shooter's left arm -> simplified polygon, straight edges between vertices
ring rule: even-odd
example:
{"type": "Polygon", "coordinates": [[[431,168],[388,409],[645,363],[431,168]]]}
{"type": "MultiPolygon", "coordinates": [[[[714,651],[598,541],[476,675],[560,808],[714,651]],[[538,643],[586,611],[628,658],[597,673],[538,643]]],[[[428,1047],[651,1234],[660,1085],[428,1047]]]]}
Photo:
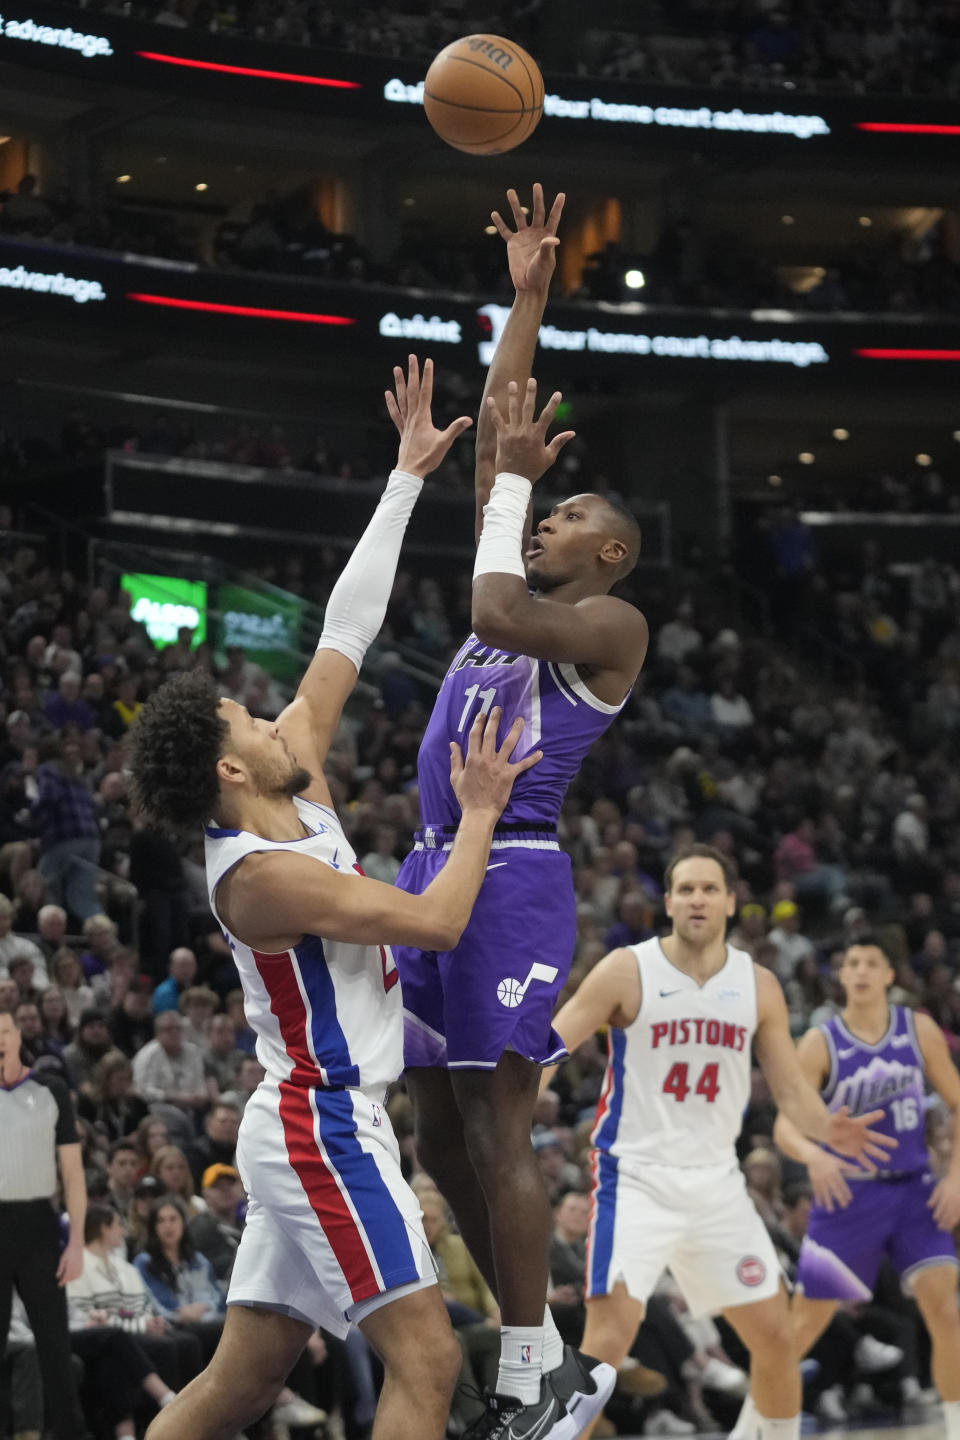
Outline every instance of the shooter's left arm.
{"type": "Polygon", "coordinates": [[[513,654],[520,654],[544,661],[578,664],[604,669],[640,672],[648,642],[648,628],[644,616],[628,603],[610,595],[589,596],[574,605],[561,604],[544,597],[530,595],[524,583],[505,573],[488,573],[475,582],[473,628],[480,642],[513,654]]]}
{"type": "Polygon", "coordinates": [[[346,700],[354,688],[366,651],[383,625],[406,527],[427,475],[439,465],[453,443],[473,422],[462,416],[441,433],[434,428],[431,414],[433,364],[426,359],[421,382],[417,358],[411,355],[407,379],[398,366],[394,372],[396,394],[386,392],[387,407],[400,435],[398,458],[380,502],[330,596],[316,654],[305,674],[295,697],[278,719],[278,728],[297,759],[314,777],[304,796],[328,805],[331,797],[323,775],[323,766],[346,700]]]}

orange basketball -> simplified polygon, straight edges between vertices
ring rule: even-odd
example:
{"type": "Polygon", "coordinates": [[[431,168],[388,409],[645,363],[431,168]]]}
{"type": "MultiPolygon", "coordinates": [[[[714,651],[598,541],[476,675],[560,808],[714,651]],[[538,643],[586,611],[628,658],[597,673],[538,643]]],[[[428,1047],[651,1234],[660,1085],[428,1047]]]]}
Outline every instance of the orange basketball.
{"type": "Polygon", "coordinates": [[[425,77],[424,104],[429,123],[442,140],[463,152],[491,156],[511,150],[527,139],[542,118],[545,86],[538,65],[524,49],[507,39],[495,35],[476,34],[453,41],[435,56],[425,77]]]}

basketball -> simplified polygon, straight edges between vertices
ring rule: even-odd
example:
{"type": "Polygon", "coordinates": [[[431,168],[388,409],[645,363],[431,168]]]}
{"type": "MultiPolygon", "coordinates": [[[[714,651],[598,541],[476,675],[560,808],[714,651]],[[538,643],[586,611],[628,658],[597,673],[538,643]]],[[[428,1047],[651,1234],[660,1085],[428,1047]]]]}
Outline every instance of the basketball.
{"type": "Polygon", "coordinates": [[[456,40],[443,49],[432,61],[424,82],[424,104],[428,121],[439,137],[454,148],[477,155],[495,155],[514,149],[528,138],[543,116],[544,82],[537,64],[523,48],[497,35],[475,34],[456,40]]]}

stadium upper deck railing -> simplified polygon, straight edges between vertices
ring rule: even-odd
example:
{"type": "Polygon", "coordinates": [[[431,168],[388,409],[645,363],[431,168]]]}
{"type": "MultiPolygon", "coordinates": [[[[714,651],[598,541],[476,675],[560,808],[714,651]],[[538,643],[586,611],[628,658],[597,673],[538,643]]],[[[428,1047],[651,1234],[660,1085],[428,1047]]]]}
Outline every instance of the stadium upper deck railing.
{"type": "MultiPolygon", "coordinates": [[[[105,518],[110,527],[146,540],[160,536],[180,541],[189,536],[202,537],[204,543],[246,548],[248,554],[264,543],[310,551],[332,546],[341,553],[353,548],[366,515],[373,512],[383,481],[347,479],[304,472],[111,450],[106,453],[104,484],[105,518]]],[[[474,556],[472,489],[430,486],[414,515],[403,554],[434,562],[443,574],[454,575],[474,556]]],[[[671,557],[671,512],[667,502],[630,501],[645,533],[641,567],[665,569],[671,557]]],[[[547,491],[543,500],[552,503],[547,491]]]]}

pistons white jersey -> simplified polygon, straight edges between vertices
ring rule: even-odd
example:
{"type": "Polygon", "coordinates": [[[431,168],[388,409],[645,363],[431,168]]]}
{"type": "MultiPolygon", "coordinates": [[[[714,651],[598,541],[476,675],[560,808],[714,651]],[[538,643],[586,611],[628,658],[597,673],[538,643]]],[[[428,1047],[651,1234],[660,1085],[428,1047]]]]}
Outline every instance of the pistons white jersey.
{"type": "Polygon", "coordinates": [[[253,833],[207,826],[205,833],[206,874],[211,906],[229,944],[240,975],[247,1021],[257,1036],[256,1053],[270,1081],[306,1087],[384,1089],[400,1075],[403,1062],[403,1022],[399,977],[389,947],[348,943],[305,934],[293,948],[277,953],[257,951],[229,932],[216,908],[216,889],[223,876],[250,853],[284,851],[311,856],[319,864],[347,873],[361,870],[334,811],[299,797],[294,800],[299,817],[310,833],[300,840],[272,842],[253,833]]]}
{"type": "Polygon", "coordinates": [[[725,965],[702,986],[668,960],[657,938],[630,947],[636,957],[642,990],[639,1014],[630,1026],[609,1031],[609,1059],[592,1138],[595,1146],[626,1163],[699,1167],[730,1162],[750,1094],[751,1046],[757,1023],[757,989],[752,958],[745,952],[727,946],[725,965]]]}

